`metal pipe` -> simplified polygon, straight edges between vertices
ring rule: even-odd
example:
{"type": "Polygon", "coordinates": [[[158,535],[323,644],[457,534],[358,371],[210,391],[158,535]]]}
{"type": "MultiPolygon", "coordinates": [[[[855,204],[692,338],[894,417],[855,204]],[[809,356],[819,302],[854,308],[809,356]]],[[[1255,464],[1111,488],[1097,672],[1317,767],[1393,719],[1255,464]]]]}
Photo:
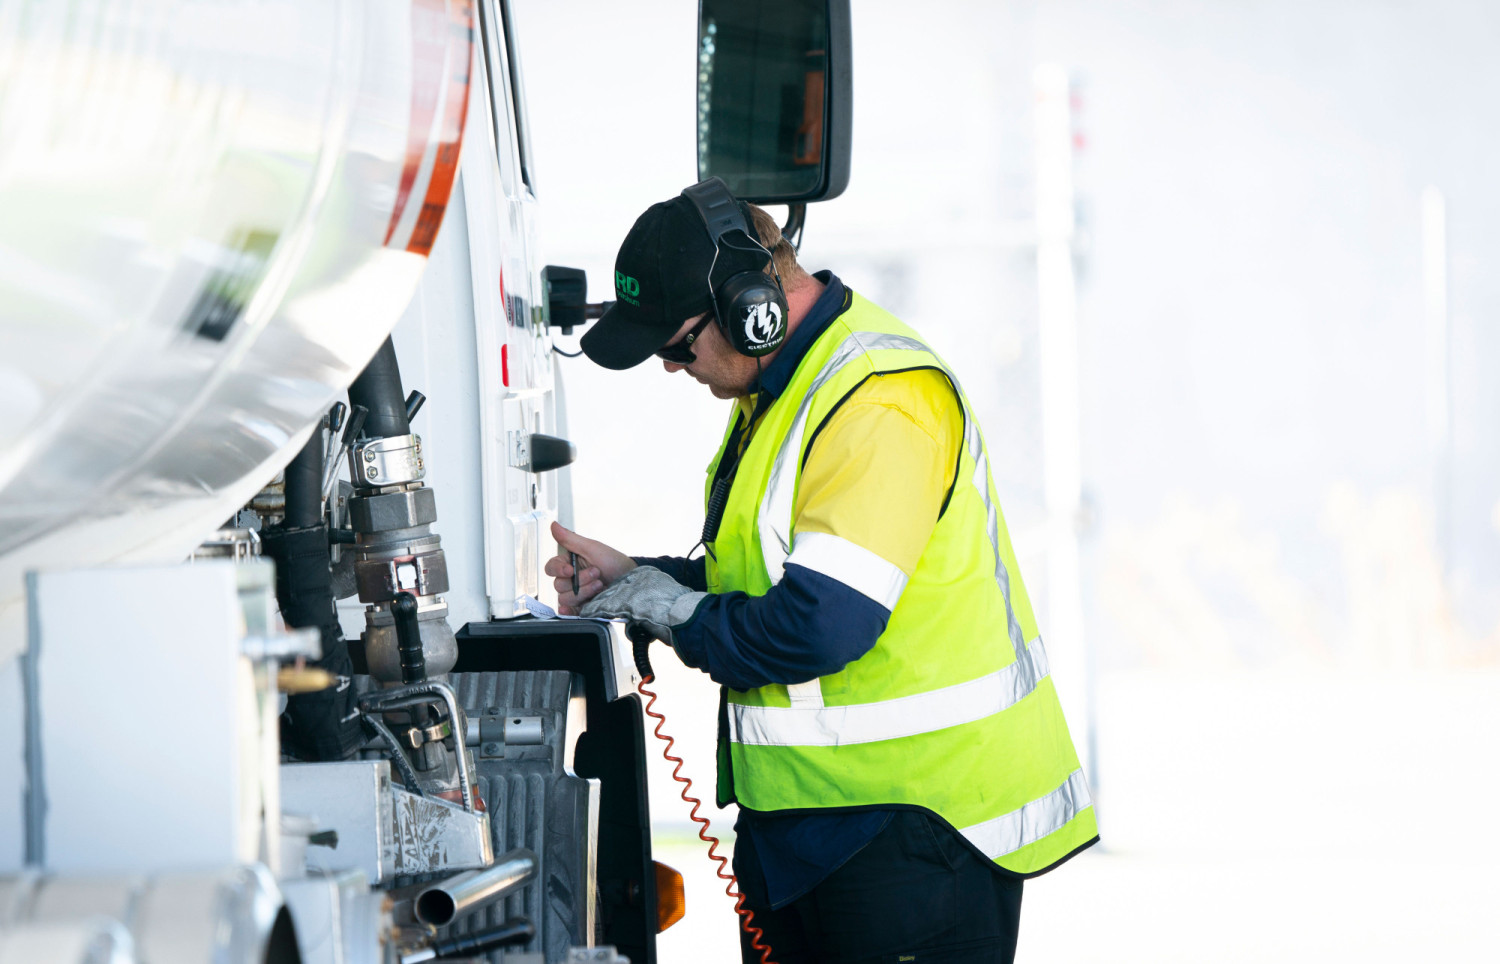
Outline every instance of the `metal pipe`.
{"type": "Polygon", "coordinates": [[[504,897],[532,876],[536,868],[536,856],[527,849],[519,848],[501,856],[490,868],[462,873],[421,891],[413,903],[413,912],[417,921],[434,926],[445,926],[457,917],[504,897]]]}
{"type": "MultiPolygon", "coordinates": [[[[459,707],[455,693],[450,686],[440,681],[430,680],[368,694],[360,700],[361,708],[367,715],[399,708],[416,703],[429,701],[420,699],[424,696],[437,695],[444,703],[448,711],[450,723],[456,736],[466,731],[465,717],[459,707]]],[[[456,762],[463,808],[471,813],[474,809],[472,783],[467,756],[463,745],[455,738],[456,762]]]]}
{"type": "Polygon", "coordinates": [[[497,743],[507,745],[539,745],[545,742],[543,719],[539,716],[520,716],[505,715],[493,717],[471,717],[466,720],[465,741],[468,746],[476,746],[485,743],[497,743]]]}
{"type": "Polygon", "coordinates": [[[274,490],[267,488],[256,494],[251,500],[249,504],[251,508],[263,513],[283,513],[285,506],[285,499],[284,490],[274,490]]]}
{"type": "Polygon", "coordinates": [[[325,424],[327,431],[323,462],[326,477],[326,470],[329,463],[334,461],[340,442],[339,435],[347,414],[348,408],[344,402],[335,402],[331,408],[326,418],[325,424]]]}
{"type": "Polygon", "coordinates": [[[340,465],[344,462],[350,449],[362,430],[368,411],[363,405],[356,405],[345,422],[343,433],[329,460],[325,464],[322,489],[323,496],[326,500],[332,494],[340,465]]]}
{"type": "Polygon", "coordinates": [[[397,359],[392,339],[388,337],[366,367],[349,387],[350,406],[363,405],[369,412],[364,425],[365,435],[379,438],[408,435],[410,427],[397,359]]]}
{"type": "Polygon", "coordinates": [[[326,500],[328,493],[327,477],[331,467],[336,468],[336,459],[340,444],[340,431],[344,423],[349,407],[343,402],[335,402],[326,418],[327,437],[324,450],[323,467],[323,478],[320,485],[320,491],[326,500]]]}

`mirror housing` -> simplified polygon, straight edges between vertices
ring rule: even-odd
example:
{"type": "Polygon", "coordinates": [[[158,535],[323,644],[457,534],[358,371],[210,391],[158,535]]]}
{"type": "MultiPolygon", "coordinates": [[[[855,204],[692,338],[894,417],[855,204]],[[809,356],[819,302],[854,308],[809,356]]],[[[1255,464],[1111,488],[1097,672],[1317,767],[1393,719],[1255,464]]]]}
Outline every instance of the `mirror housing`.
{"type": "Polygon", "coordinates": [[[542,271],[548,310],[549,326],[561,328],[564,334],[572,334],[574,327],[585,325],[587,318],[587,284],[585,272],[581,269],[552,265],[546,265],[542,271]]]}
{"type": "Polygon", "coordinates": [[[849,0],[700,0],[697,101],[698,179],[719,175],[737,198],[759,204],[797,204],[837,197],[847,187],[850,170],[852,98],[849,0]]]}

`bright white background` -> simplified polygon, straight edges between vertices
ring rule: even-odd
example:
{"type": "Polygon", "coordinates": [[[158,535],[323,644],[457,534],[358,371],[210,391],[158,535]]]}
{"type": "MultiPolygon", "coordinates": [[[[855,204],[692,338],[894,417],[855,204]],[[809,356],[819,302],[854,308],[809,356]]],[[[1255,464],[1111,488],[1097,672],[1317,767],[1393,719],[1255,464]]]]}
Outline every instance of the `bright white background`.
{"type": "MultiPolygon", "coordinates": [[[[1032,73],[1042,63],[1073,72],[1080,233],[1077,250],[1084,513],[1080,521],[1084,628],[1077,639],[1047,637],[1077,739],[1092,731],[1103,846],[1027,886],[1020,959],[1035,961],[1467,960],[1492,958],[1500,930],[1491,815],[1500,781],[1500,457],[1500,389],[1486,375],[1500,358],[1500,188],[1497,184],[1500,10],[1487,2],[927,2],[854,3],[855,159],[849,192],[809,212],[803,263],[828,268],[923,331],[956,367],[984,422],[1002,498],[1033,592],[1046,608],[1034,250],[1025,243],[1035,189],[1032,73]],[[1424,277],[1423,190],[1432,188],[1446,202],[1447,348],[1432,362],[1424,277]]],[[[546,261],[587,268],[594,298],[607,297],[614,250],[638,213],[693,181],[693,3],[517,0],[546,261]]],[[[686,552],[701,522],[702,476],[727,412],[695,383],[651,366],[610,374],[580,360],[563,362],[580,461],[573,472],[578,528],[635,553],[686,552]]],[[[689,918],[662,937],[663,960],[731,960],[735,925],[700,856],[678,845],[686,822],[663,767],[651,775],[660,853],[690,878],[689,918]]],[[[711,794],[713,686],[696,673],[673,668],[657,657],[669,715],[703,791],[711,794]]]]}

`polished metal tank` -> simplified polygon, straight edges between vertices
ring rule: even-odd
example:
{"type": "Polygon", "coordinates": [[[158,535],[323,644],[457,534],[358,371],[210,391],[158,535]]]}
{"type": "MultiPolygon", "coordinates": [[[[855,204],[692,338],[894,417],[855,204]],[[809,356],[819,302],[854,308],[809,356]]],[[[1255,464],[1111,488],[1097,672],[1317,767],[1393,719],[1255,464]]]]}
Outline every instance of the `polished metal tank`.
{"type": "Polygon", "coordinates": [[[412,295],[444,213],[457,169],[474,48],[471,0],[139,0],[135,2],[0,0],[0,660],[14,651],[20,636],[21,580],[27,568],[182,559],[284,465],[388,334],[412,295]]]}

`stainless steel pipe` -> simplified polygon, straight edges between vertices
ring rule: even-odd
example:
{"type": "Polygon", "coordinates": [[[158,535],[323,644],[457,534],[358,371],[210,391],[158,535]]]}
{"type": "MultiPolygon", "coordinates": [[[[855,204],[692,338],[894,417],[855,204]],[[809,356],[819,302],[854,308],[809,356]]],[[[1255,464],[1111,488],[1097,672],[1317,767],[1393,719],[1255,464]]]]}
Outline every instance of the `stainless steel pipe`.
{"type": "MultiPolygon", "coordinates": [[[[359,707],[367,714],[380,713],[423,702],[421,696],[436,695],[443,701],[448,711],[450,724],[455,733],[467,733],[466,716],[459,707],[456,695],[451,686],[438,680],[430,679],[390,689],[372,692],[361,698],[359,707]]],[[[455,740],[456,763],[462,807],[465,811],[474,812],[473,783],[463,742],[455,740]]]]}
{"type": "Polygon", "coordinates": [[[419,922],[439,927],[447,925],[459,916],[506,896],[536,873],[536,856],[524,847],[503,854],[491,867],[462,873],[420,891],[413,904],[413,914],[419,922]]]}

